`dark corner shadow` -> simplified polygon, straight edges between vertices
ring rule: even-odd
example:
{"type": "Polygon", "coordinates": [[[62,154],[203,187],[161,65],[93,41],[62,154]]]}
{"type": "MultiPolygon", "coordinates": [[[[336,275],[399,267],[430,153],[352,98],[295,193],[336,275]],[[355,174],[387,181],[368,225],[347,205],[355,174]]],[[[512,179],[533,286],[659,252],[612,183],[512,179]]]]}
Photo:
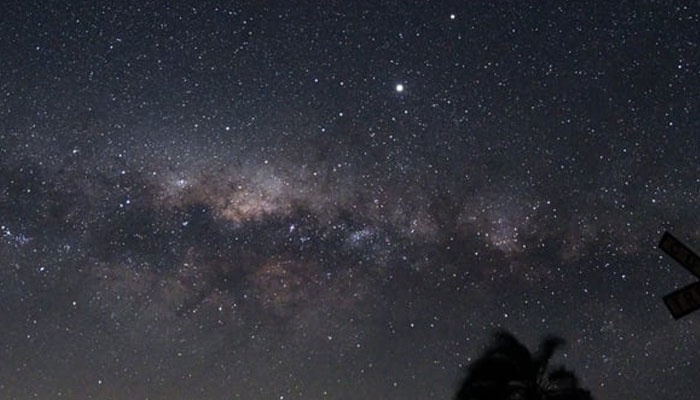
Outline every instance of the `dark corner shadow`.
{"type": "Polygon", "coordinates": [[[579,387],[578,379],[573,372],[562,367],[549,368],[548,364],[554,352],[564,344],[564,340],[558,337],[550,336],[543,339],[537,352],[533,354],[509,332],[500,331],[495,334],[492,345],[468,367],[454,400],[593,400],[589,391],[579,387]]]}

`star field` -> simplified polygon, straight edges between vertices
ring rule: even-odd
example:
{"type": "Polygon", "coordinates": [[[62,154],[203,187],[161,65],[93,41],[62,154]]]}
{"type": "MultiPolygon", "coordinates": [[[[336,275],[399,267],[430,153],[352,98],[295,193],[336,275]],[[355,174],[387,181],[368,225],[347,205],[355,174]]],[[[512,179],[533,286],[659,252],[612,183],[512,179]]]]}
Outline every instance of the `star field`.
{"type": "Polygon", "coordinates": [[[171,3],[10,2],[0,18],[0,360],[0,399],[451,399],[467,364],[480,354],[494,330],[505,327],[531,346],[550,332],[564,337],[569,344],[556,361],[570,366],[596,399],[691,399],[697,390],[700,337],[695,314],[674,322],[660,298],[695,278],[655,247],[665,229],[700,250],[699,12],[697,3],[666,2],[425,2],[171,3]]]}

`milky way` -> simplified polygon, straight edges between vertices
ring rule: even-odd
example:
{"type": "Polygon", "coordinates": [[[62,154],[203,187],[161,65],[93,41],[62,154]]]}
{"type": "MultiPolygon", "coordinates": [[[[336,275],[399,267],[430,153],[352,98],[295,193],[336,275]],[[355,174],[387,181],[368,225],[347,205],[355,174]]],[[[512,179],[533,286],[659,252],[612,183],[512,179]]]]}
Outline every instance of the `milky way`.
{"type": "Polygon", "coordinates": [[[598,399],[690,398],[696,390],[699,335],[692,315],[674,322],[660,297],[692,281],[690,275],[655,248],[662,232],[668,229],[692,247],[699,246],[698,5],[602,2],[596,6],[398,2],[276,5],[172,5],[16,4],[0,19],[0,302],[0,397],[4,399],[281,399],[450,398],[464,369],[499,327],[509,329],[529,345],[550,332],[566,337],[569,347],[558,361],[572,368],[598,399]]]}

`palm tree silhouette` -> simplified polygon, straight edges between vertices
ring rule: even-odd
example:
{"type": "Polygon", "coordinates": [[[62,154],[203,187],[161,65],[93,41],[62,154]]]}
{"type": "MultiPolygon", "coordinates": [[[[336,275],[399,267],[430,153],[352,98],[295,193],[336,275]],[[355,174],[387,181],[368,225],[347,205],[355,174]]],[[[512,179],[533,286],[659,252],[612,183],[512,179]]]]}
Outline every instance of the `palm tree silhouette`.
{"type": "Polygon", "coordinates": [[[470,367],[454,400],[593,400],[588,390],[578,387],[578,380],[573,372],[561,367],[552,370],[548,368],[549,361],[556,350],[564,344],[563,339],[553,336],[547,337],[541,342],[540,347],[534,355],[510,333],[502,331],[495,335],[494,344],[478,359],[470,367]]]}

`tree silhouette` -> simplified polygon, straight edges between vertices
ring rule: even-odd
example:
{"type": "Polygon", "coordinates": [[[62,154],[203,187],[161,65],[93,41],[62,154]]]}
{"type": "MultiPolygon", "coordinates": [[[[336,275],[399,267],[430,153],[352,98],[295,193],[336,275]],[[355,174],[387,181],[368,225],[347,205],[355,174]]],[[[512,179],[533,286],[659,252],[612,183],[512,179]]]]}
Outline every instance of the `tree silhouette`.
{"type": "Polygon", "coordinates": [[[549,370],[548,363],[555,351],[564,344],[563,339],[553,336],[547,337],[541,342],[540,347],[534,355],[510,333],[503,331],[495,335],[494,344],[478,359],[470,367],[454,400],[593,400],[588,390],[578,387],[578,380],[572,372],[562,367],[549,370]]]}

